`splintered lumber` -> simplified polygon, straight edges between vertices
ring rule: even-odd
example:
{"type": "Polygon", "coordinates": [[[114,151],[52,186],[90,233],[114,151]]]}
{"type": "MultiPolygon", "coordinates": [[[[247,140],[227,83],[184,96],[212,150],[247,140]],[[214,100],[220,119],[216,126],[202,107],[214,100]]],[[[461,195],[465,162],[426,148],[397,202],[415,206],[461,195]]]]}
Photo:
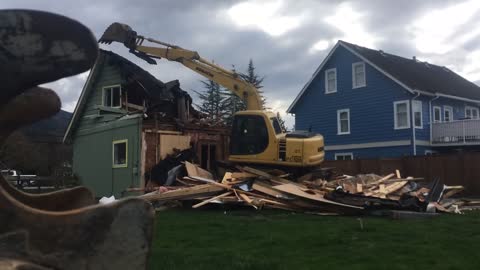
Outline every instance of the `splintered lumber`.
{"type": "Polygon", "coordinates": [[[454,195],[464,190],[463,186],[459,186],[462,188],[455,189],[451,189],[445,193],[442,197],[442,199],[446,199],[449,198],[454,195]]]}
{"type": "Polygon", "coordinates": [[[308,193],[302,190],[298,186],[291,184],[283,184],[281,185],[273,186],[274,189],[303,198],[311,200],[325,204],[328,204],[334,206],[338,206],[353,209],[363,209],[363,207],[354,206],[341,203],[338,203],[324,198],[323,195],[318,194],[314,194],[308,193]]]}
{"type": "Polygon", "coordinates": [[[397,168],[396,172],[395,170],[397,178],[401,178],[401,175],[399,170],[397,168]]]}
{"type": "Polygon", "coordinates": [[[203,201],[199,203],[192,206],[192,208],[197,208],[207,204],[211,202],[230,195],[234,192],[230,191],[229,191],[227,192],[222,194],[211,198],[203,201]]]}
{"type": "Polygon", "coordinates": [[[292,183],[292,184],[295,182],[292,182],[286,179],[276,176],[269,174],[260,170],[255,169],[250,167],[240,167],[241,170],[255,175],[260,176],[267,179],[272,180],[270,181],[283,184],[292,183]]]}
{"type": "Polygon", "coordinates": [[[200,177],[212,180],[214,179],[212,174],[209,172],[203,169],[198,166],[187,161],[186,160],[185,165],[186,169],[189,176],[193,178],[196,177],[200,177]]]}
{"type": "Polygon", "coordinates": [[[363,191],[363,185],[361,183],[357,183],[356,186],[356,192],[358,193],[362,193],[363,191]]]}
{"type": "Polygon", "coordinates": [[[222,183],[228,183],[230,179],[231,181],[232,177],[232,173],[230,172],[226,172],[224,175],[223,180],[222,178],[222,183]]]}
{"type": "Polygon", "coordinates": [[[253,190],[266,194],[275,198],[287,199],[289,198],[286,194],[279,191],[275,189],[269,184],[262,181],[258,181],[258,180],[253,183],[252,188],[253,190]]]}
{"type": "Polygon", "coordinates": [[[163,201],[185,199],[193,198],[197,197],[211,195],[225,190],[225,188],[220,186],[209,184],[203,184],[170,191],[162,193],[150,193],[140,196],[140,197],[149,201],[163,201]]]}
{"type": "Polygon", "coordinates": [[[374,182],[368,184],[367,186],[372,187],[370,186],[375,186],[395,176],[395,174],[391,173],[393,174],[390,174],[374,182]]]}
{"type": "Polygon", "coordinates": [[[250,178],[257,177],[257,175],[251,173],[245,172],[235,172],[231,173],[231,178],[237,179],[242,178],[250,178]]]}

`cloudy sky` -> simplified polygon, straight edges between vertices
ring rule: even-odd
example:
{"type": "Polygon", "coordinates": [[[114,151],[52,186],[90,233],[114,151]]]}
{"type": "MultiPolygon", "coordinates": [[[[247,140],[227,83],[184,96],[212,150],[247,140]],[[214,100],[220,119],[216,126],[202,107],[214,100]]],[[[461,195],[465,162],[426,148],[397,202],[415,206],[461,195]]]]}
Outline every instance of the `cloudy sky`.
{"type": "MultiPolygon", "coordinates": [[[[269,107],[283,115],[290,104],[329,51],[339,39],[353,43],[410,58],[415,55],[420,60],[446,66],[472,81],[480,85],[480,1],[424,0],[395,1],[365,0],[352,1],[318,0],[217,0],[190,1],[186,0],[169,1],[163,0],[84,0],[80,1],[34,0],[1,0],[0,8],[24,8],[51,11],[71,17],[85,23],[98,38],[111,22],[122,22],[128,24],[140,34],[197,51],[205,58],[210,59],[227,68],[234,66],[237,70],[244,71],[251,57],[260,75],[265,75],[264,88],[269,107]]],[[[200,80],[205,79],[177,63],[162,61],[156,66],[151,66],[132,55],[121,45],[100,47],[121,54],[147,70],[163,81],[179,79],[183,88],[195,96],[192,90],[201,90],[200,80]]],[[[54,82],[48,85],[59,93],[65,110],[73,111],[88,73],[54,82]]],[[[294,123],[292,117],[287,117],[287,122],[290,126],[294,123]]]]}

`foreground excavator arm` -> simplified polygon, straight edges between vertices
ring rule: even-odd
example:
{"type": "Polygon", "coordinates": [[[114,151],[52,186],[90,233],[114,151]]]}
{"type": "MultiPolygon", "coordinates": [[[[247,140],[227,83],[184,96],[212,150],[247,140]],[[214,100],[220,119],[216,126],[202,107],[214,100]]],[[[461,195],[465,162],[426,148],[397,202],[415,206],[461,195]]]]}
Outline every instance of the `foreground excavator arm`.
{"type": "Polygon", "coordinates": [[[121,42],[134,54],[151,64],[157,64],[153,58],[164,58],[170,61],[175,61],[180,63],[199,74],[219,84],[228,89],[243,100],[246,104],[248,110],[262,110],[262,103],[257,89],[251,84],[242,79],[237,73],[223,68],[201,57],[197,52],[184,49],[183,48],[153,39],[144,37],[139,35],[128,26],[124,24],[114,23],[108,28],[99,40],[100,43],[110,43],[114,41],[121,42]],[[145,40],[163,46],[163,47],[144,46],[143,43],[145,40]]]}

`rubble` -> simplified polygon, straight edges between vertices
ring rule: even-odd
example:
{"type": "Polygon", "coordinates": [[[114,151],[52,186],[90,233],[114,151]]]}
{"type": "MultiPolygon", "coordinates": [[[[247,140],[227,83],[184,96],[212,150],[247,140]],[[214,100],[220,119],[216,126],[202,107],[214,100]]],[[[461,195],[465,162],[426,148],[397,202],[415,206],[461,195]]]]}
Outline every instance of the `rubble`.
{"type": "Polygon", "coordinates": [[[368,174],[352,176],[344,175],[338,175],[328,181],[319,177],[315,171],[293,179],[288,179],[289,175],[279,170],[262,170],[245,166],[237,166],[235,171],[226,172],[221,179],[215,179],[211,173],[185,160],[184,165],[187,175],[183,177],[177,177],[173,187],[163,188],[140,196],[153,202],[186,201],[195,201],[192,208],[199,208],[209,204],[242,205],[256,209],[281,209],[291,211],[325,215],[335,214],[350,215],[361,215],[365,214],[384,215],[395,217],[418,217],[436,212],[459,213],[468,210],[480,208],[480,201],[455,198],[451,197],[464,190],[464,186],[446,186],[436,181],[428,183],[422,178],[402,177],[399,171],[383,176],[368,174]]]}

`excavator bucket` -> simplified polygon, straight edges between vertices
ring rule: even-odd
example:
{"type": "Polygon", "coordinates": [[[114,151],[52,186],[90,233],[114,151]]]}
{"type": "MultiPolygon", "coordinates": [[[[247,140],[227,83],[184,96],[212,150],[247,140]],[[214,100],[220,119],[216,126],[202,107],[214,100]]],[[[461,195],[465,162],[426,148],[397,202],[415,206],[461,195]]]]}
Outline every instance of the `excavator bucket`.
{"type": "Polygon", "coordinates": [[[111,44],[113,42],[119,42],[124,44],[128,48],[132,48],[133,45],[135,45],[137,34],[131,27],[125,24],[119,23],[117,22],[112,24],[106,29],[104,33],[99,40],[99,43],[111,44]]]}
{"type": "MultiPolygon", "coordinates": [[[[141,199],[124,199],[105,205],[97,205],[91,191],[84,187],[78,187],[45,194],[30,194],[17,190],[0,175],[0,269],[35,269],[39,270],[54,269],[90,270],[145,269],[153,231],[154,210],[150,203],[141,199]]],[[[0,85],[0,146],[12,132],[21,127],[54,115],[61,109],[61,103],[55,91],[37,86],[37,85],[84,72],[92,67],[98,54],[98,44],[90,30],[80,23],[66,17],[46,12],[27,10],[0,10],[0,29],[6,29],[3,34],[0,30],[0,59],[5,59],[0,64],[0,85]]]]}

